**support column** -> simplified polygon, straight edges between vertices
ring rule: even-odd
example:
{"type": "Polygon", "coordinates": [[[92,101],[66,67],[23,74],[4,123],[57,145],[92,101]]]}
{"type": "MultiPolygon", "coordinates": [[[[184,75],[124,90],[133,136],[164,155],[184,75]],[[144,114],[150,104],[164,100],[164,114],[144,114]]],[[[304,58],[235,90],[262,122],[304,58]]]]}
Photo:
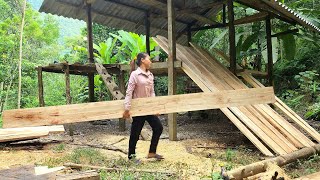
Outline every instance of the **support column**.
{"type": "Polygon", "coordinates": [[[150,14],[148,10],[145,14],[145,22],[146,38],[146,51],[150,56],[150,20],[149,18],[150,14]]]}
{"type": "MultiPolygon", "coordinates": [[[[66,64],[65,67],[65,77],[66,93],[66,104],[71,104],[70,86],[70,75],[69,64],[66,64]]],[[[71,124],[67,124],[65,125],[66,129],[68,129],[70,137],[71,136],[75,135],[74,134],[74,126],[71,124]]]]}
{"type": "MultiPolygon", "coordinates": [[[[89,63],[94,63],[93,48],[93,40],[92,27],[91,4],[86,1],[87,17],[87,22],[86,20],[87,26],[87,30],[88,48],[88,57],[89,63]]],[[[90,73],[88,74],[89,88],[89,100],[90,102],[94,102],[94,73],[90,73]]]]}
{"type": "MultiPolygon", "coordinates": [[[[119,87],[120,91],[124,96],[126,95],[125,84],[125,75],[124,77],[125,73],[124,75],[125,72],[120,70],[120,73],[118,77],[119,77],[119,87]]],[[[119,131],[125,131],[126,129],[126,123],[125,119],[119,119],[119,131]]]]}
{"type": "MultiPolygon", "coordinates": [[[[174,62],[176,59],[176,36],[175,21],[175,17],[174,0],[167,0],[168,16],[168,37],[169,45],[168,43],[169,48],[168,59],[168,95],[172,95],[176,94],[176,72],[174,68],[174,62]]],[[[177,140],[177,115],[178,114],[174,113],[168,115],[169,136],[169,140],[173,140],[171,141],[177,140]]]]}
{"type": "Polygon", "coordinates": [[[235,35],[234,17],[234,15],[233,0],[228,0],[228,17],[229,35],[229,46],[230,64],[230,71],[236,75],[236,52],[235,35]]]}
{"type": "Polygon", "coordinates": [[[37,69],[38,71],[38,89],[39,105],[40,107],[44,107],[45,106],[44,99],[43,93],[44,95],[43,86],[43,82],[42,71],[42,67],[39,66],[37,69]]]}
{"type": "Polygon", "coordinates": [[[226,6],[227,5],[223,4],[223,14],[222,12],[223,18],[223,25],[226,25],[226,6]]]}
{"type": "Polygon", "coordinates": [[[65,68],[65,75],[66,91],[66,104],[71,104],[71,100],[70,89],[70,76],[69,65],[67,64],[65,68]]]}
{"type": "Polygon", "coordinates": [[[274,85],[273,78],[273,61],[272,48],[271,25],[271,20],[269,14],[266,19],[266,30],[267,46],[267,51],[268,63],[267,67],[268,77],[268,82],[269,86],[273,86],[274,85]]]}
{"type": "Polygon", "coordinates": [[[187,27],[187,34],[188,46],[191,46],[189,42],[193,41],[192,40],[191,27],[189,24],[187,27]]]}

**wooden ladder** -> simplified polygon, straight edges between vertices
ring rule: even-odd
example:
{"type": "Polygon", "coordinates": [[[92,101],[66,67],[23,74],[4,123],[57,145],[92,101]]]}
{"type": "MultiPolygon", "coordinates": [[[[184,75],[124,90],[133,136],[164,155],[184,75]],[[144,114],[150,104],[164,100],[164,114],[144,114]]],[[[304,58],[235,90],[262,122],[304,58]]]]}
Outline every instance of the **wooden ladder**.
{"type": "MultiPolygon", "coordinates": [[[[108,89],[112,95],[114,99],[112,100],[120,100],[125,98],[125,97],[118,86],[113,80],[112,76],[108,73],[106,69],[103,65],[99,63],[95,63],[96,69],[99,75],[100,75],[108,89]]],[[[121,131],[125,131],[125,120],[123,119],[119,119],[119,130],[121,131]]]]}

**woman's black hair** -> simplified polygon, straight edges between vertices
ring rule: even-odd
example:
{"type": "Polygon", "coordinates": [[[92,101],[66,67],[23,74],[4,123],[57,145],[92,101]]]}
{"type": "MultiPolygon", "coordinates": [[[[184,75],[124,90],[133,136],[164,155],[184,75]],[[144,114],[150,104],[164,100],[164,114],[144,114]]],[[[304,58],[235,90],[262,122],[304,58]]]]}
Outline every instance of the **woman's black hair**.
{"type": "Polygon", "coordinates": [[[141,64],[141,60],[147,57],[149,55],[146,53],[142,53],[144,52],[140,53],[137,55],[136,63],[139,67],[141,64]]]}

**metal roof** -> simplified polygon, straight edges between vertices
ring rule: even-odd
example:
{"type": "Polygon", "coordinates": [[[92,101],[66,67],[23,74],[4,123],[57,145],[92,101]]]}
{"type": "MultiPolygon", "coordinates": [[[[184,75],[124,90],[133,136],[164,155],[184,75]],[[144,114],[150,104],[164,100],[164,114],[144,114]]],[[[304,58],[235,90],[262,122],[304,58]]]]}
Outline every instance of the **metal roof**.
{"type": "MultiPolygon", "coordinates": [[[[167,36],[167,20],[165,10],[155,6],[146,4],[146,0],[95,0],[92,4],[92,18],[93,22],[112,27],[141,34],[145,34],[145,28],[144,24],[146,11],[149,11],[150,15],[150,25],[151,23],[150,35],[154,36],[158,35],[167,36]]],[[[193,27],[202,27],[209,24],[205,20],[212,21],[215,25],[214,18],[218,12],[222,11],[223,4],[226,0],[175,0],[175,6],[178,12],[180,8],[190,10],[183,13],[176,13],[176,27],[178,39],[177,42],[184,44],[188,41],[185,33],[189,24],[193,27]],[[207,5],[211,3],[217,5],[209,7],[207,5]]],[[[238,2],[260,11],[270,13],[275,17],[291,23],[299,24],[312,30],[320,33],[320,29],[284,5],[274,0],[235,0],[238,2]]],[[[39,11],[81,20],[85,20],[87,16],[84,0],[44,0],[39,11]]],[[[161,4],[165,5],[167,1],[159,0],[156,1],[152,0],[152,2],[158,2],[161,4]]]]}

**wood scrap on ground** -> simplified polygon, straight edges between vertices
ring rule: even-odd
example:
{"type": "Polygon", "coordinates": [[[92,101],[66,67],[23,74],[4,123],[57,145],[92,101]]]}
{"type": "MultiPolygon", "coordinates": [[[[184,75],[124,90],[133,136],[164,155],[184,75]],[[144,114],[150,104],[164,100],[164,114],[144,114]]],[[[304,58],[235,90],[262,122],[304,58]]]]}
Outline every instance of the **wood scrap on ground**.
{"type": "Polygon", "coordinates": [[[146,169],[139,169],[121,168],[112,168],[97,166],[85,165],[81,164],[67,163],[63,166],[79,169],[85,168],[96,169],[101,169],[107,171],[121,171],[138,172],[153,173],[157,173],[170,175],[174,175],[175,173],[171,171],[154,170],[146,169]]]}
{"type": "Polygon", "coordinates": [[[49,133],[61,133],[65,131],[64,126],[62,125],[56,125],[54,126],[46,126],[32,127],[14,128],[0,129],[0,142],[9,142],[16,141],[33,139],[49,135],[49,133]]]}
{"type": "Polygon", "coordinates": [[[85,146],[94,148],[98,148],[108,150],[121,152],[125,154],[127,154],[129,153],[125,150],[124,150],[112,145],[104,145],[92,144],[76,143],[70,143],[68,144],[80,146],[85,146]]]}
{"type": "Polygon", "coordinates": [[[308,157],[312,155],[320,152],[320,144],[310,147],[306,147],[297,151],[284,155],[258,162],[254,163],[244,166],[238,168],[228,172],[227,174],[228,178],[233,179],[241,179],[258,174],[259,173],[265,172],[267,167],[268,163],[274,163],[280,167],[295,161],[298,159],[300,159],[308,157]]]}

